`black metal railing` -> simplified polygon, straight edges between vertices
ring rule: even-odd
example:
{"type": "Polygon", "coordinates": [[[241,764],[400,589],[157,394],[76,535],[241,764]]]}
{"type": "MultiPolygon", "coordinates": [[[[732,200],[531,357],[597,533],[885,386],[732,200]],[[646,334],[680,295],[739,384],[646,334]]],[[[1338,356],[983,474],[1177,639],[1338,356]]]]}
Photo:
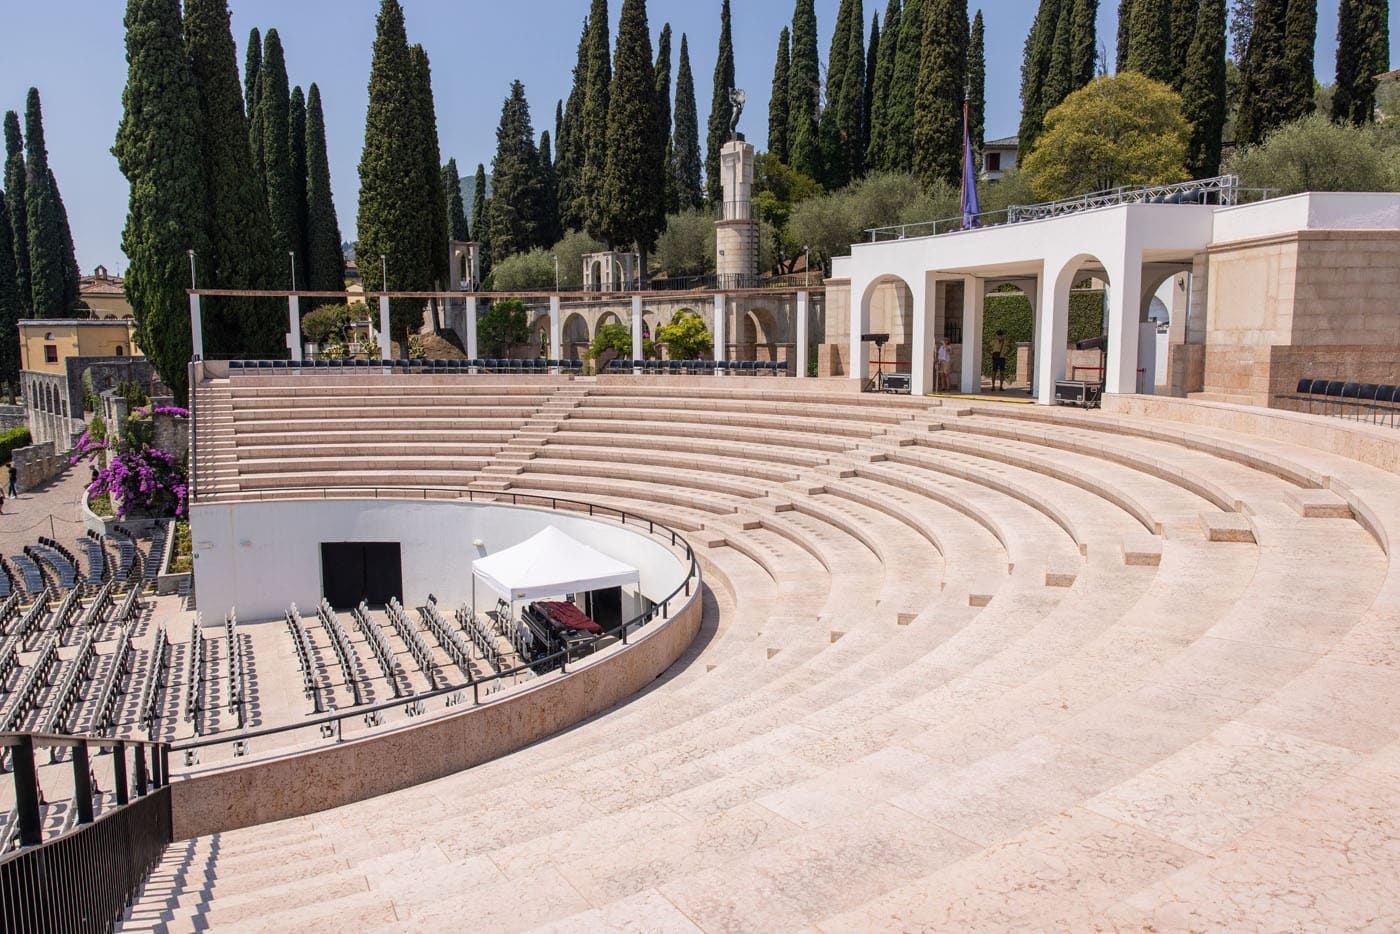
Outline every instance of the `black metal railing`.
{"type": "MultiPolygon", "coordinates": [[[[597,650],[604,641],[611,640],[626,645],[637,632],[658,619],[670,618],[672,605],[690,598],[700,584],[700,567],[692,547],[675,529],[618,508],[549,496],[509,492],[485,492],[446,488],[366,488],[360,489],[290,488],[258,494],[257,499],[430,499],[480,501],[501,505],[508,498],[511,505],[545,507],[555,511],[579,512],[596,519],[613,519],[683,551],[687,566],[686,577],[675,589],[641,613],[588,639],[575,642],[558,651],[530,659],[503,670],[397,700],[347,708],[317,718],[256,730],[214,735],[172,745],[172,751],[182,755],[187,767],[200,764],[200,750],[231,745],[235,759],[252,754],[254,741],[309,730],[317,731],[320,738],[338,743],[358,736],[346,733],[346,725],[361,722],[369,730],[385,725],[389,714],[399,712],[410,722],[427,716],[431,705],[440,704],[439,712],[490,701],[503,690],[553,673],[568,674],[568,663],[597,650]]],[[[283,747],[271,744],[269,752],[283,747]]]]}
{"type": "Polygon", "coordinates": [[[123,738],[26,733],[0,733],[0,746],[9,754],[16,802],[3,839],[19,849],[0,855],[0,929],[7,931],[108,931],[112,929],[172,840],[168,744],[123,738]],[[35,754],[36,747],[68,751],[72,764],[73,794],[68,815],[45,840],[45,822],[55,805],[44,801],[35,754]],[[100,792],[94,773],[93,751],[110,762],[111,805],[98,815],[93,804],[100,792]]]}

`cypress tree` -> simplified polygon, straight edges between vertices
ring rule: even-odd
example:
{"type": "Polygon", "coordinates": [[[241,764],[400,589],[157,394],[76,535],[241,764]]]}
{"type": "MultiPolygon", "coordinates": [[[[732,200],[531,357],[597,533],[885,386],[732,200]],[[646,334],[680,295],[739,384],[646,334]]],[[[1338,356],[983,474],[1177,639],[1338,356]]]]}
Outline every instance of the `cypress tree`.
{"type": "MultiPolygon", "coordinates": [[[[603,195],[608,208],[604,239],[615,245],[634,244],[642,255],[641,274],[644,278],[647,257],[665,223],[663,155],[657,144],[661,136],[656,128],[658,109],[645,0],[623,0],[618,32],[608,126],[608,162],[603,195]]],[[[728,4],[726,0],[721,47],[728,35],[728,4]]],[[[732,51],[729,65],[732,85],[732,51]]]]}
{"type": "Polygon", "coordinates": [[[786,164],[789,157],[787,141],[788,119],[788,74],[790,66],[790,36],[788,28],[784,26],[780,33],[779,42],[775,59],[775,65],[770,100],[768,126],[768,153],[779,161],[786,164]]]}
{"type": "Polygon", "coordinates": [[[789,117],[787,135],[787,144],[790,162],[793,167],[814,178],[820,178],[822,171],[818,119],[820,100],[820,68],[817,45],[817,26],[813,0],[796,0],[793,22],[788,94],[789,117]]]}
{"type": "MultiPolygon", "coordinates": [[[[275,273],[282,265],[270,247],[273,234],[249,144],[248,127],[226,0],[185,0],[185,42],[199,102],[197,110],[199,145],[205,187],[206,207],[203,220],[208,243],[198,259],[200,286],[235,289],[264,289],[286,281],[275,273]]],[[[203,325],[207,351],[213,354],[271,355],[284,349],[285,312],[274,302],[242,298],[205,300],[203,325]]]]}
{"type": "MultiPolygon", "coordinates": [[[[845,180],[842,185],[859,178],[864,174],[864,156],[867,142],[865,138],[866,54],[862,0],[852,0],[852,14],[850,19],[847,52],[845,58],[846,75],[840,86],[840,93],[835,103],[837,134],[835,151],[838,155],[836,163],[840,168],[840,174],[845,180]]],[[[966,22],[964,22],[964,40],[966,40],[966,22]]]]}
{"type": "Polygon", "coordinates": [[[300,286],[306,279],[306,265],[308,218],[307,184],[308,178],[306,143],[307,117],[304,93],[298,85],[292,91],[289,106],[288,141],[297,237],[296,247],[297,281],[300,286]]]}
{"type": "Polygon", "coordinates": [[[586,17],[579,42],[571,90],[559,122],[559,132],[556,142],[556,174],[561,223],[566,230],[582,230],[585,216],[581,178],[584,157],[581,133],[588,67],[590,27],[586,17]]]}
{"type": "Polygon", "coordinates": [[[1256,145],[1272,130],[1288,120],[1292,92],[1291,73],[1286,54],[1286,0],[1257,0],[1249,43],[1242,71],[1238,113],[1235,132],[1237,145],[1256,145]]]}
{"type": "Polygon", "coordinates": [[[1285,38],[1285,52],[1289,74],[1288,107],[1285,116],[1287,121],[1295,120],[1315,110],[1315,71],[1314,64],[1317,22],[1317,0],[1288,0],[1286,15],[1285,38]]]}
{"type": "Polygon", "coordinates": [[[1045,87],[1050,69],[1062,0],[1042,0],[1026,40],[1021,84],[1022,113],[1019,131],[1019,145],[1021,153],[1030,154],[1043,128],[1044,115],[1049,109],[1045,87]]]}
{"type": "Polygon", "coordinates": [[[1174,77],[1171,31],[1172,0],[1134,0],[1127,68],[1164,83],[1172,84],[1174,77]]]}
{"type": "Polygon", "coordinates": [[[1179,93],[1182,89],[1189,51],[1197,25],[1201,0],[1172,0],[1170,16],[1170,37],[1172,56],[1172,85],[1179,93]]]}
{"type": "Polygon", "coordinates": [[[1042,85],[1042,110],[1047,113],[1060,103],[1072,91],[1072,52],[1073,0],[1061,0],[1058,12],[1048,65],[1042,85]]]}
{"type": "Polygon", "coordinates": [[[447,282],[449,270],[448,243],[449,232],[445,193],[442,188],[440,147],[436,121],[434,95],[432,90],[430,62],[422,44],[414,44],[409,51],[415,85],[414,92],[416,103],[418,147],[420,161],[424,207],[419,260],[423,276],[433,290],[440,290],[447,282]]]}
{"type": "Polygon", "coordinates": [[[712,103],[708,125],[705,167],[707,200],[716,205],[723,196],[720,175],[720,164],[721,150],[729,138],[730,124],[733,113],[733,105],[729,94],[735,89],[735,70],[732,41],[730,7],[729,0],[723,0],[721,10],[721,27],[716,65],[714,75],[712,103]]]}
{"type": "Polygon", "coordinates": [[[245,117],[250,123],[250,143],[257,159],[261,159],[261,132],[254,119],[257,108],[257,87],[262,59],[262,39],[258,28],[254,27],[250,31],[247,47],[245,51],[244,79],[244,105],[245,117]]]}
{"type": "Polygon", "coordinates": [[[13,398],[17,393],[19,386],[19,347],[17,325],[22,316],[17,283],[16,267],[11,232],[12,227],[4,198],[0,198],[0,236],[0,382],[5,385],[7,395],[13,398]]]}
{"type": "Polygon", "coordinates": [[[900,0],[889,0],[884,21],[884,27],[872,93],[870,120],[870,143],[867,153],[866,161],[869,168],[883,171],[891,168],[890,116],[889,112],[896,54],[899,44],[901,18],[902,14],[900,0]]]}
{"type": "Polygon", "coordinates": [[[1333,119],[1358,126],[1375,121],[1376,76],[1389,70],[1388,0],[1342,0],[1339,11],[1336,63],[1336,88],[1333,99],[1333,119]]]}
{"type": "Polygon", "coordinates": [[[473,207],[471,220],[479,247],[479,263],[483,277],[488,273],[490,259],[488,213],[489,203],[487,195],[487,181],[484,165],[479,163],[475,174],[473,190],[473,207]]]}
{"type": "Polygon", "coordinates": [[[554,168],[550,133],[546,130],[542,132],[538,148],[538,158],[541,196],[540,205],[540,231],[538,237],[538,245],[544,248],[552,246],[562,239],[563,231],[560,223],[557,196],[557,181],[554,168]]]}
{"type": "Polygon", "coordinates": [[[673,181],[669,168],[671,161],[671,137],[672,115],[671,90],[672,77],[671,56],[672,33],[670,23],[665,23],[659,39],[655,69],[655,92],[658,110],[656,130],[659,135],[657,149],[661,154],[663,201],[664,213],[670,213],[676,210],[676,200],[673,181]]]}
{"type": "Polygon", "coordinates": [[[985,27],[982,11],[978,10],[972,22],[968,46],[968,73],[967,84],[970,91],[970,121],[972,142],[975,152],[979,153],[983,152],[985,141],[985,113],[986,105],[985,96],[986,78],[985,55],[985,27]]]}
{"type": "Polygon", "coordinates": [[[464,202],[461,191],[461,180],[455,158],[450,158],[442,170],[442,185],[447,202],[447,212],[450,236],[450,240],[466,242],[470,239],[469,227],[466,215],[464,202]]]}
{"type": "Polygon", "coordinates": [[[1119,0],[1117,20],[1117,32],[1115,66],[1115,72],[1120,73],[1128,69],[1128,61],[1132,37],[1132,20],[1135,0],[1119,0]]]}
{"type": "Polygon", "coordinates": [[[693,76],[689,58],[687,37],[683,32],[679,53],[675,102],[671,171],[679,209],[698,208],[704,203],[704,192],[698,134],[698,116],[693,76]]]}
{"type": "Polygon", "coordinates": [[[887,108],[887,170],[908,172],[913,170],[914,115],[922,55],[925,11],[931,0],[906,0],[901,13],[899,38],[887,108]]]}
{"type": "Polygon", "coordinates": [[[1229,17],[1230,57],[1239,67],[1243,67],[1253,27],[1255,0],[1232,0],[1229,17]]]}
{"type": "Polygon", "coordinates": [[[916,174],[928,189],[941,180],[955,186],[961,177],[963,148],[961,144],[962,105],[967,67],[967,0],[932,0],[926,9],[923,50],[919,77],[914,144],[916,174]]]}
{"type": "MultiPolygon", "coordinates": [[[[438,233],[431,202],[437,186],[425,185],[422,118],[424,105],[417,65],[408,45],[402,9],[397,0],[382,0],[373,46],[364,142],[360,164],[357,259],[366,291],[385,289],[380,256],[387,257],[388,289],[395,291],[429,290],[433,281],[433,270],[424,245],[438,233]]],[[[404,333],[422,320],[422,302],[398,299],[391,304],[391,326],[396,333],[404,333]]],[[[442,210],[441,197],[435,207],[442,210]]]]}
{"type": "MultiPolygon", "coordinates": [[[[263,57],[258,79],[258,101],[254,122],[260,128],[261,144],[261,162],[260,169],[272,234],[271,247],[285,270],[288,252],[297,252],[301,239],[298,223],[297,184],[294,177],[290,144],[291,135],[289,90],[284,55],[277,29],[271,28],[265,33],[263,57]]],[[[272,283],[289,285],[286,275],[273,277],[272,283]]]]}
{"type": "Polygon", "coordinates": [[[1202,0],[1199,18],[1195,26],[1183,81],[1183,116],[1193,126],[1187,152],[1187,167],[1194,178],[1210,178],[1219,175],[1223,132],[1226,115],[1226,76],[1225,53],[1226,8],[1225,0],[1202,0]]]}
{"type": "Polygon", "coordinates": [[[60,256],[62,267],[62,290],[61,307],[66,315],[79,307],[80,301],[80,271],[76,260],[75,247],[66,210],[54,173],[50,167],[48,174],[48,179],[59,225],[60,243],[60,256]]]}
{"type": "Polygon", "coordinates": [[[311,83],[307,97],[305,146],[307,167],[306,186],[307,215],[306,248],[307,289],[314,291],[338,291],[344,288],[344,257],[341,246],[342,241],[333,199],[322,100],[317,84],[311,83]]]}
{"type": "Polygon", "coordinates": [[[487,228],[494,259],[499,260],[533,248],[539,241],[540,176],[537,151],[523,84],[517,80],[512,82],[510,94],[504,102],[497,132],[497,149],[492,168],[493,193],[487,209],[487,228]]]}
{"type": "Polygon", "coordinates": [[[823,172],[818,178],[830,191],[842,188],[858,175],[859,163],[853,164],[853,156],[861,135],[860,120],[860,102],[864,89],[863,70],[864,55],[863,16],[860,0],[842,0],[833,34],[828,67],[827,106],[819,121],[822,142],[823,172]]]}
{"type": "Polygon", "coordinates": [[[1071,40],[1071,91],[1076,90],[1088,84],[1095,76],[1098,47],[1096,24],[1099,0],[1074,0],[1073,9],[1071,40]]]}
{"type": "Polygon", "coordinates": [[[860,158],[863,168],[868,168],[865,158],[869,150],[872,130],[871,123],[874,95],[874,85],[878,71],[881,36],[879,15],[878,11],[873,14],[864,74],[865,82],[861,111],[861,125],[860,158]]]}
{"type": "Polygon", "coordinates": [[[593,0],[589,16],[588,66],[580,134],[583,156],[581,179],[584,228],[596,239],[602,239],[602,224],[605,207],[601,202],[602,184],[607,162],[607,132],[610,88],[612,77],[609,43],[608,9],[606,0],[593,0]]]}
{"type": "Polygon", "coordinates": [[[22,137],[18,114],[14,111],[7,111],[4,118],[4,130],[6,149],[6,158],[4,171],[5,201],[9,217],[9,226],[0,230],[0,234],[9,238],[15,264],[15,280],[22,316],[29,316],[31,309],[29,245],[26,199],[26,171],[22,137]]]}
{"type": "Polygon", "coordinates": [[[36,88],[30,88],[27,98],[24,133],[26,157],[26,204],[29,245],[32,314],[39,318],[66,316],[71,309],[65,307],[65,269],[61,218],[51,185],[43,127],[40,97],[36,88]]]}
{"type": "Polygon", "coordinates": [[[191,282],[186,250],[205,256],[204,216],[206,209],[200,140],[199,96],[187,55],[178,0],[128,0],[125,16],[128,79],[122,96],[123,112],[112,152],[129,184],[129,208],[122,236],[122,249],[129,261],[124,280],[125,295],[132,306],[138,343],[163,382],[173,390],[177,402],[187,397],[187,364],[192,352],[187,288],[191,282]]]}

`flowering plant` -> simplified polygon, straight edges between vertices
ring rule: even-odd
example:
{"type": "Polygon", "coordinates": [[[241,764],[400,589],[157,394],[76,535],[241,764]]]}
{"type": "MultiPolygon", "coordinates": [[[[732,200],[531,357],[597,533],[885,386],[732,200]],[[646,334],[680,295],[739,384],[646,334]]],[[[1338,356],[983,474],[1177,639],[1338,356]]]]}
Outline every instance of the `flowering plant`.
{"type": "Polygon", "coordinates": [[[142,446],[120,449],[109,461],[106,467],[98,471],[96,480],[88,486],[89,495],[109,494],[114,502],[118,516],[122,518],[134,509],[155,516],[173,515],[182,518],[187,512],[188,482],[183,468],[171,453],[155,447],[142,446]]]}

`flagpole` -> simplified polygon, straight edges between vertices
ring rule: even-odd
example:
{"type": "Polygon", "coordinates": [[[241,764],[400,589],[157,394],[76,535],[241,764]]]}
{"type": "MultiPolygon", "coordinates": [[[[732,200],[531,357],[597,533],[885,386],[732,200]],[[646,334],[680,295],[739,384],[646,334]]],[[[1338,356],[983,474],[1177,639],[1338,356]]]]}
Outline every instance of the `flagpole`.
{"type": "Polygon", "coordinates": [[[969,225],[967,215],[967,187],[970,152],[970,148],[968,144],[970,128],[969,117],[970,85],[965,84],[965,91],[963,111],[964,125],[964,134],[963,159],[961,187],[961,204],[963,208],[963,219],[962,228],[966,230],[969,225]]]}

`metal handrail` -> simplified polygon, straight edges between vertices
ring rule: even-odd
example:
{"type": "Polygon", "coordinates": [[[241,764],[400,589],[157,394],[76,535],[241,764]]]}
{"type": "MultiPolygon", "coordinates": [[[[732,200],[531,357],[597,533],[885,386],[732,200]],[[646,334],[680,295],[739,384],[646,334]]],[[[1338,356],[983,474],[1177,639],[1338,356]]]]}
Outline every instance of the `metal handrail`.
{"type": "MultiPolygon", "coordinates": [[[[241,745],[251,740],[294,731],[335,726],[337,742],[341,741],[340,724],[346,719],[363,717],[370,726],[378,723],[379,714],[402,706],[421,710],[423,702],[472,690],[474,704],[481,704],[480,685],[521,677],[528,672],[534,677],[542,666],[547,674],[557,666],[560,673],[567,674],[567,662],[583,650],[592,650],[605,638],[620,638],[625,646],[631,632],[648,624],[660,616],[669,617],[669,604],[681,596],[690,597],[693,583],[698,583],[700,574],[698,560],[691,545],[673,529],[661,523],[629,513],[625,510],[578,501],[530,494],[481,492],[498,505],[502,496],[510,496],[512,505],[531,505],[520,500],[547,501],[555,512],[562,505],[586,510],[591,517],[616,517],[625,527],[629,517],[637,524],[645,524],[651,536],[670,541],[672,547],[683,545],[688,565],[685,579],[670,593],[647,610],[590,639],[484,678],[474,678],[413,696],[371,705],[359,705],[316,718],[257,730],[218,735],[172,744],[172,751],[189,754],[198,749],[230,743],[241,745]]],[[[472,501],[476,491],[449,490],[445,488],[417,488],[417,492],[453,492],[472,501]]],[[[320,493],[339,492],[320,488],[320,493]]]]}
{"type": "MultiPolygon", "coordinates": [[[[977,229],[1040,220],[1125,204],[1166,203],[1166,199],[1184,195],[1198,195],[1203,200],[1193,203],[1209,203],[1219,206],[1233,206],[1242,202],[1246,195],[1259,195],[1255,200],[1265,200],[1275,189],[1242,187],[1237,175],[1225,175],[1212,178],[1155,186],[1121,186],[1088,193],[1072,198],[1026,205],[1012,205],[1006,209],[974,215],[977,229]]],[[[865,229],[870,242],[910,239],[966,230],[963,215],[935,220],[865,229]]]]}

